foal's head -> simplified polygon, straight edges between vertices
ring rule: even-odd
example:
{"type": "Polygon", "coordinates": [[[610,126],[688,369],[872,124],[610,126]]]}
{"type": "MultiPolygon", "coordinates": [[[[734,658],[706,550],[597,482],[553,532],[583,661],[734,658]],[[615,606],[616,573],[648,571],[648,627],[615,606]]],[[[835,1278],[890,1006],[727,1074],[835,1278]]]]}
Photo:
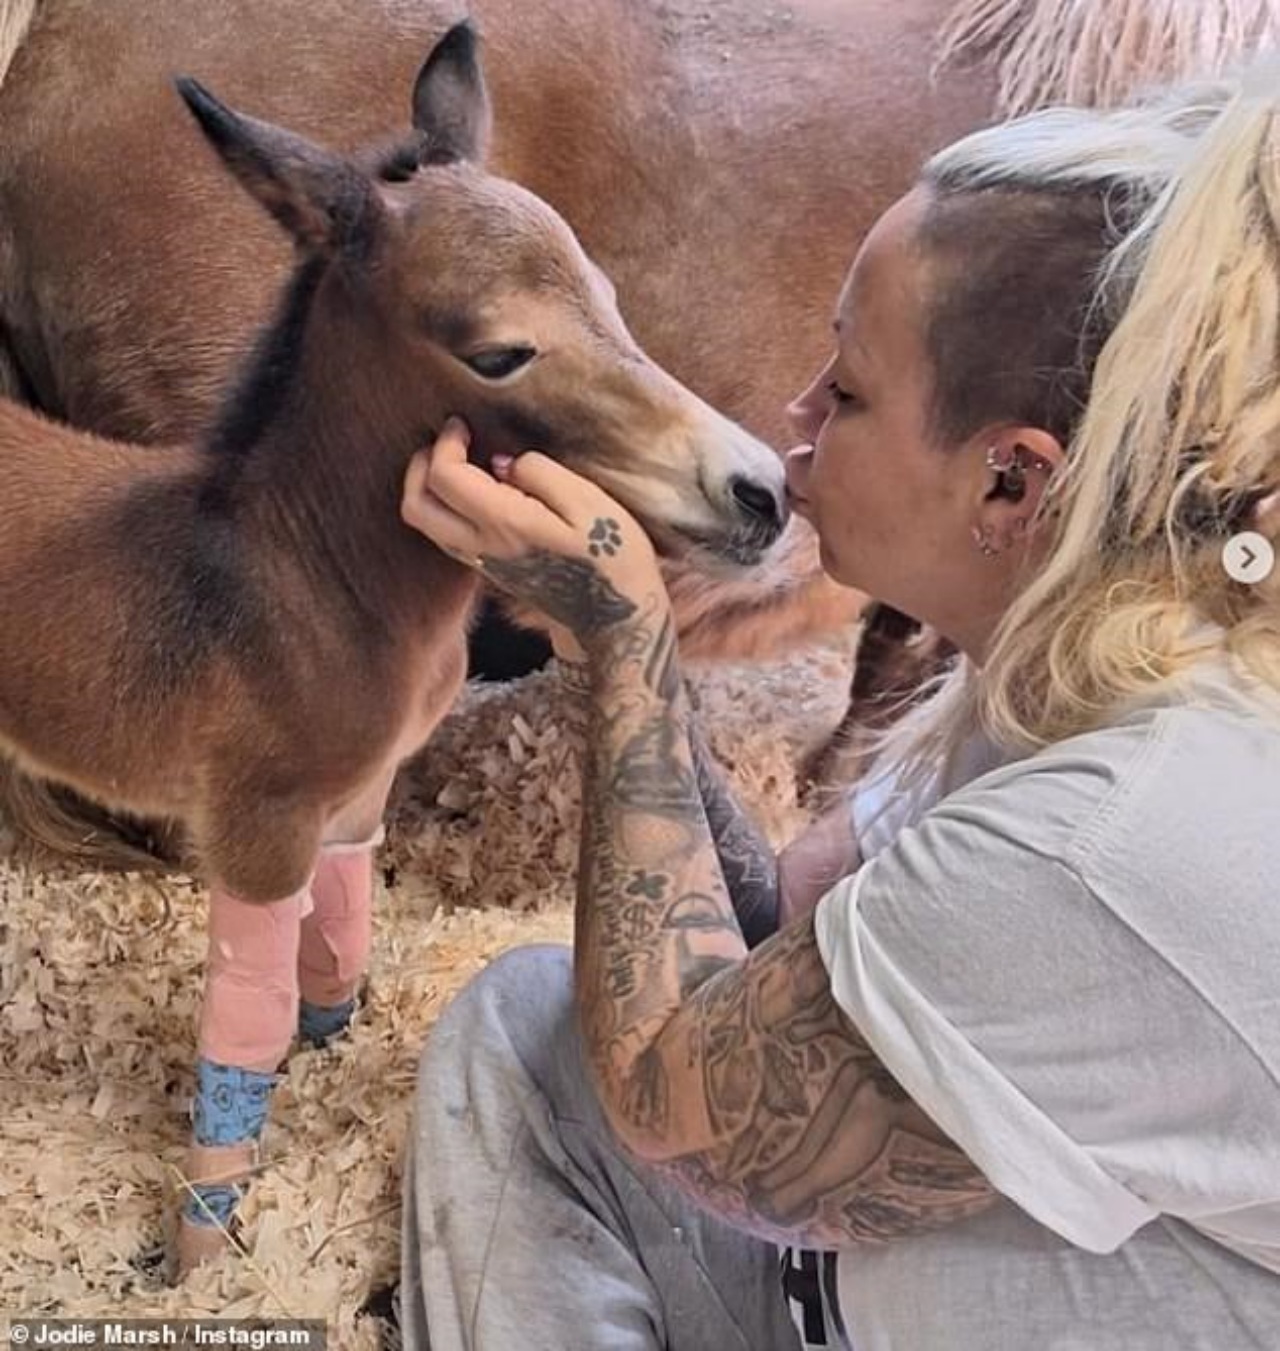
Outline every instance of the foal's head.
{"type": "MultiPolygon", "coordinates": [[[[781,531],[785,517],[782,468],[776,455],[683,387],[642,353],[618,313],[613,287],[554,209],[528,191],[482,168],[489,123],[489,103],[472,29],[464,22],[449,31],[424,63],[412,93],[414,137],[397,149],[352,162],[275,126],[234,113],[189,79],[178,86],[211,143],[238,180],[295,237],[304,274],[347,297],[377,338],[378,420],[393,419],[398,434],[380,437],[402,460],[453,412],[471,424],[476,458],[537,448],[603,485],[646,524],[661,547],[678,552],[697,547],[734,562],[753,563],[781,531]]],[[[352,443],[351,456],[373,452],[352,443]]]]}

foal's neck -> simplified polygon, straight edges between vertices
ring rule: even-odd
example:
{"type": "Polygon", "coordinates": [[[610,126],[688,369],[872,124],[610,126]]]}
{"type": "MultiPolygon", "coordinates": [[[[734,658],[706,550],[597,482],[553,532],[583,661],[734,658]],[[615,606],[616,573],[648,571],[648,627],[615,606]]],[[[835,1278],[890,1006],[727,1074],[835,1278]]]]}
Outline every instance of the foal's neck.
{"type": "Polygon", "coordinates": [[[397,371],[396,353],[388,351],[384,331],[341,278],[309,273],[305,266],[296,276],[277,319],[208,447],[210,461],[205,500],[214,511],[229,510],[249,533],[251,555],[306,578],[315,590],[336,600],[340,595],[374,624],[423,624],[442,601],[441,588],[462,590],[473,585],[465,571],[400,520],[402,482],[411,454],[426,441],[429,420],[421,409],[422,391],[397,371]]]}

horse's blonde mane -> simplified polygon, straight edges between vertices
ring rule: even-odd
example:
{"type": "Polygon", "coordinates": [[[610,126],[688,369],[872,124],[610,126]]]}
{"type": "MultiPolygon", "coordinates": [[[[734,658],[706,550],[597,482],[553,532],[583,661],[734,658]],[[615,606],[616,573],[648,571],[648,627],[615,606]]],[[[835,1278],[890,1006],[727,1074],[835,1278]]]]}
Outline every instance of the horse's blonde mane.
{"type": "Polygon", "coordinates": [[[0,0],[0,83],[3,83],[13,59],[26,37],[40,0],[0,0]]]}
{"type": "Polygon", "coordinates": [[[1280,0],[961,0],[942,29],[938,66],[979,55],[998,62],[1000,111],[1014,117],[1051,104],[1066,103],[1106,107],[1121,103],[1144,86],[1218,74],[1251,53],[1280,44],[1280,0]]]}

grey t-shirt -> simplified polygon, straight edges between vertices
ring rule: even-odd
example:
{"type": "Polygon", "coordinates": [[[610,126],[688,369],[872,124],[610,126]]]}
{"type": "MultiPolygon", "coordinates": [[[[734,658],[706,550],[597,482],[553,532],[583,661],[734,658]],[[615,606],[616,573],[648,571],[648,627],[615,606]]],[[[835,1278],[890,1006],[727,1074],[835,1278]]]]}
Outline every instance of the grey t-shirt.
{"type": "Polygon", "coordinates": [[[984,773],[934,805],[920,801],[855,874],[834,887],[817,908],[817,935],[836,998],[904,1088],[982,1169],[1008,1201],[973,1221],[922,1238],[841,1253],[835,1265],[840,1310],[856,1351],[1138,1351],[1280,1349],[1280,699],[1219,664],[1208,665],[1101,729],[984,773]]]}

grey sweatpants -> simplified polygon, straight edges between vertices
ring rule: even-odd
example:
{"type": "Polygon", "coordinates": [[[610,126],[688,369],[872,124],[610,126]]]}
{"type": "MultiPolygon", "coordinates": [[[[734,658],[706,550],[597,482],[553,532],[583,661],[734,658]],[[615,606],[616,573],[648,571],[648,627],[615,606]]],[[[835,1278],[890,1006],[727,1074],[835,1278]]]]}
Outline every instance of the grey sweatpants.
{"type": "Polygon", "coordinates": [[[418,1076],[405,1177],[401,1299],[404,1342],[409,1351],[582,1351],[794,1351],[800,1344],[782,1296],[777,1249],[711,1220],[655,1176],[623,1157],[603,1118],[586,1073],[572,1000],[571,956],[566,948],[529,946],[503,955],[454,999],[427,1041],[418,1076]]]}

